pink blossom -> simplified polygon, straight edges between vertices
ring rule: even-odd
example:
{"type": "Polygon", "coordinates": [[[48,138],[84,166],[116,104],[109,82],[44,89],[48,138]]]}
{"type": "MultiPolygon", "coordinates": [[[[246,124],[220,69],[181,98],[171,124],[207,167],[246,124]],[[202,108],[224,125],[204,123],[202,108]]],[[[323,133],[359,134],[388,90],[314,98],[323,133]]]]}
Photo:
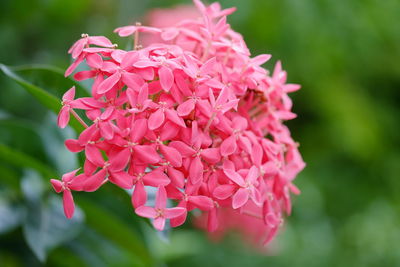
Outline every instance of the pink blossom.
{"type": "Polygon", "coordinates": [[[110,183],[125,189],[133,189],[132,204],[138,216],[151,218],[156,229],[163,230],[167,218],[171,220],[171,225],[175,227],[185,223],[189,212],[198,209],[199,213],[194,213],[196,224],[219,236],[231,229],[239,229],[247,238],[251,238],[260,243],[269,243],[278,232],[286,214],[292,211],[291,195],[301,193],[293,183],[295,178],[305,166],[297,146],[284,122],[297,116],[291,111],[293,103],[287,94],[300,89],[298,85],[286,83],[287,74],[278,60],[272,74],[261,66],[272,57],[266,54],[252,57],[241,35],[233,31],[227,22],[226,16],[233,12],[235,8],[223,9],[217,2],[207,6],[195,0],[196,12],[188,14],[177,13],[176,17],[186,18],[178,21],[165,20],[165,24],[160,22],[165,14],[157,10],[157,25],[150,23],[151,27],[139,25],[121,27],[115,30],[121,36],[134,35],[133,50],[120,50],[105,37],[85,35],[73,45],[69,52],[74,61],[64,74],[71,75],[77,80],[93,80],[91,96],[74,99],[76,89],[72,88],[64,94],[57,124],[62,128],[67,126],[71,113],[85,128],[76,139],[67,139],[64,144],[72,153],[85,152],[84,168],[64,175],[61,181],[50,180],[56,192],[63,192],[65,213],[68,218],[72,218],[74,206],[71,191],[82,191],[91,192],[110,183]],[[149,187],[158,188],[155,207],[146,206],[149,187]],[[168,198],[177,201],[177,208],[166,208],[168,198]],[[88,70],[73,73],[79,64],[87,64],[88,70]],[[151,33],[153,37],[142,42],[140,38],[146,33],[151,33]],[[74,110],[81,110],[85,117],[81,118],[74,110]]]}
{"type": "Polygon", "coordinates": [[[185,208],[180,207],[170,208],[166,208],[167,196],[166,191],[164,187],[160,186],[158,189],[156,197],[156,202],[155,207],[141,206],[136,208],[135,212],[139,215],[143,217],[150,218],[154,219],[153,222],[154,227],[161,232],[164,228],[166,219],[172,219],[177,217],[181,215],[185,212],[185,208]]]}

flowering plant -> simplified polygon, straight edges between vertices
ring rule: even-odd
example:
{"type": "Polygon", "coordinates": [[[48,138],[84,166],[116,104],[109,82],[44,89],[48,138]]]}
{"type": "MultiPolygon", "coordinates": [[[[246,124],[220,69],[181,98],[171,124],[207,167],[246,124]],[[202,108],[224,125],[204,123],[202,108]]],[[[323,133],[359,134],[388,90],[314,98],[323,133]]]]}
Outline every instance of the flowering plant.
{"type": "Polygon", "coordinates": [[[132,205],[139,216],[153,219],[154,228],[162,231],[168,218],[172,227],[183,225],[189,212],[195,209],[202,211],[198,219],[200,226],[205,220],[208,231],[226,230],[233,226],[254,234],[266,244],[273,239],[283,220],[283,213],[291,214],[290,192],[298,195],[299,191],[292,181],[305,165],[289,132],[283,121],[295,118],[295,114],[291,112],[292,103],[287,93],[298,90],[300,86],[286,83],[286,74],[278,61],[272,74],[260,66],[271,58],[266,53],[252,58],[241,35],[232,30],[225,17],[233,12],[234,8],[222,10],[217,2],[207,7],[198,0],[193,0],[200,14],[199,18],[184,20],[173,26],[164,28],[149,27],[138,24],[115,29],[121,37],[134,36],[133,50],[120,50],[105,37],[84,35],[68,50],[74,60],[64,75],[70,76],[80,64],[85,62],[89,69],[77,72],[72,76],[78,81],[92,79],[91,97],[75,98],[75,88],[68,89],[62,100],[63,105],[58,117],[58,125],[62,128],[66,127],[72,114],[85,128],[76,139],[69,139],[64,143],[70,151],[76,153],[84,151],[86,157],[82,172],[78,169],[63,175],[61,180],[51,179],[55,191],[63,194],[65,216],[72,218],[74,211],[73,191],[91,192],[110,182],[124,189],[132,189],[132,205]],[[148,187],[157,188],[155,207],[146,206],[148,187]],[[156,41],[143,47],[140,43],[139,36],[142,32],[153,36],[156,41]],[[167,199],[175,200],[177,207],[167,208],[167,199]],[[81,118],[75,110],[84,110],[86,118],[81,118]]]}

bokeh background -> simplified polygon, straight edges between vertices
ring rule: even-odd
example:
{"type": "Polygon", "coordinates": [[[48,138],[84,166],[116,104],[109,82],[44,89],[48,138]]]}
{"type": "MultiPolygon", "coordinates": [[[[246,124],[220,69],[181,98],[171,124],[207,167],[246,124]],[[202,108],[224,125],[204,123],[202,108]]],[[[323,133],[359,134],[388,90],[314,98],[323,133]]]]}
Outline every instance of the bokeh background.
{"type": "MultiPolygon", "coordinates": [[[[206,234],[189,225],[159,235],[144,221],[133,214],[128,194],[109,186],[93,194],[75,194],[76,201],[81,209],[73,221],[67,222],[63,217],[60,200],[50,189],[49,179],[77,166],[79,161],[63,148],[63,139],[75,136],[72,130],[59,131],[55,126],[55,115],[51,114],[17,83],[0,72],[0,266],[134,266],[138,265],[173,266],[400,266],[400,58],[400,0],[220,0],[223,7],[236,6],[239,10],[228,18],[234,30],[242,33],[253,55],[270,52],[274,58],[265,66],[270,69],[279,58],[288,72],[289,82],[302,84],[302,89],[291,95],[298,118],[288,123],[308,166],[295,181],[303,193],[294,199],[294,210],[277,239],[267,250],[261,251],[242,241],[233,233],[218,243],[209,240],[206,234]]],[[[58,97],[71,86],[71,81],[63,78],[60,73],[69,65],[70,59],[66,52],[71,45],[83,32],[92,35],[105,35],[115,42],[124,43],[111,31],[116,27],[129,24],[142,18],[147,11],[156,7],[166,8],[179,4],[190,4],[190,1],[102,0],[1,0],[0,5],[0,63],[16,67],[11,69],[30,83],[44,88],[58,97]]]]}

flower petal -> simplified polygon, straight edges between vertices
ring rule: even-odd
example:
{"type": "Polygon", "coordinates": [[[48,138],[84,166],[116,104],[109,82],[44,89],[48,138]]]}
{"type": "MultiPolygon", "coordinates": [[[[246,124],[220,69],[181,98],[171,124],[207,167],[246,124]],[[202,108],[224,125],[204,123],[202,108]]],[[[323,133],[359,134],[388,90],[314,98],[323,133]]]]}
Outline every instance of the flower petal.
{"type": "Polygon", "coordinates": [[[119,71],[117,71],[106,79],[100,83],[97,89],[97,93],[99,94],[103,94],[111,90],[118,82],[121,78],[121,75],[119,71]]]}
{"type": "Polygon", "coordinates": [[[89,177],[88,177],[83,186],[83,191],[89,192],[96,191],[102,184],[106,175],[107,171],[103,169],[101,170],[95,174],[89,177]]]}
{"type": "Polygon", "coordinates": [[[175,208],[170,208],[164,209],[164,217],[167,219],[175,218],[179,216],[180,216],[186,212],[186,209],[182,207],[173,207],[175,208]]]}
{"type": "Polygon", "coordinates": [[[224,157],[228,156],[232,154],[236,151],[237,147],[236,140],[235,136],[230,136],[230,137],[225,139],[222,143],[220,148],[221,154],[224,157]]]}
{"type": "Polygon", "coordinates": [[[203,171],[204,167],[199,157],[195,157],[192,161],[190,166],[189,173],[190,180],[192,184],[196,184],[201,181],[201,180],[203,177],[203,171]]]}
{"type": "Polygon", "coordinates": [[[137,214],[142,217],[149,218],[155,218],[157,215],[157,213],[153,207],[143,206],[141,206],[135,209],[136,214],[137,214]]]}
{"type": "Polygon", "coordinates": [[[162,153],[166,160],[170,162],[170,164],[174,167],[178,167],[182,166],[182,157],[180,153],[175,148],[163,145],[161,145],[160,148],[161,153],[162,153]]]}
{"type": "Polygon", "coordinates": [[[71,219],[73,216],[75,207],[73,198],[72,194],[70,190],[65,190],[63,193],[63,204],[65,216],[69,219],[71,219]]]}
{"type": "Polygon", "coordinates": [[[136,183],[132,196],[131,201],[134,208],[137,208],[145,204],[147,200],[147,193],[142,182],[140,182],[140,181],[136,183]]]}
{"type": "Polygon", "coordinates": [[[154,226],[156,230],[161,231],[164,229],[165,225],[165,223],[166,219],[163,217],[159,217],[155,219],[154,218],[153,225],[154,226]]]}
{"type": "Polygon", "coordinates": [[[154,147],[146,145],[137,145],[133,147],[133,148],[136,154],[135,157],[144,163],[154,164],[159,162],[161,159],[154,147]]]}
{"type": "Polygon", "coordinates": [[[155,204],[155,208],[162,209],[166,208],[167,196],[165,188],[166,187],[160,186],[159,185],[158,190],[156,196],[155,204]]]}
{"type": "Polygon", "coordinates": [[[244,205],[245,205],[249,198],[249,193],[247,189],[241,188],[233,195],[232,200],[232,205],[233,209],[236,209],[241,207],[244,205]]]}
{"type": "Polygon", "coordinates": [[[223,200],[228,198],[231,197],[234,193],[237,186],[236,186],[232,184],[224,184],[226,185],[221,185],[216,187],[213,192],[213,195],[215,198],[223,200]]]}
{"type": "Polygon", "coordinates": [[[160,127],[163,123],[165,119],[165,115],[163,110],[162,109],[158,109],[157,111],[151,114],[148,120],[148,126],[149,130],[154,130],[160,127]]]}
{"type": "Polygon", "coordinates": [[[164,90],[168,92],[171,88],[174,82],[174,77],[172,72],[171,69],[164,66],[161,66],[161,67],[158,72],[161,86],[163,89],[164,90]]]}
{"type": "Polygon", "coordinates": [[[111,172],[109,176],[109,178],[110,182],[111,182],[122,188],[127,189],[131,189],[133,185],[133,176],[132,176],[127,173],[123,171],[119,171],[121,172],[111,172]]]}

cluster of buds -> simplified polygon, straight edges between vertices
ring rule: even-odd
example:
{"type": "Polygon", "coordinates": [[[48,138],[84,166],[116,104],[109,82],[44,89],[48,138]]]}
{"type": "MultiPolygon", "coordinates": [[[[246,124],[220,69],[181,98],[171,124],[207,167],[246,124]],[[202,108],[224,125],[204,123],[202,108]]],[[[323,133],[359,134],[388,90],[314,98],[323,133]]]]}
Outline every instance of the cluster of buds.
{"type": "Polygon", "coordinates": [[[134,38],[133,50],[120,50],[105,37],[84,35],[68,50],[75,62],[66,70],[66,76],[71,75],[78,81],[92,79],[91,97],[75,98],[75,89],[71,88],[63,96],[63,106],[58,117],[58,125],[62,128],[68,124],[70,115],[74,115],[85,128],[76,139],[65,140],[66,147],[73,153],[84,152],[85,160],[83,168],[65,174],[61,181],[52,179],[51,183],[57,192],[63,192],[65,214],[69,218],[73,217],[74,205],[71,191],[94,191],[106,184],[111,183],[123,189],[132,189],[132,205],[137,215],[153,219],[154,228],[163,231],[167,218],[173,228],[184,223],[190,211],[197,209],[201,211],[200,220],[210,232],[229,229],[229,215],[243,228],[253,229],[252,219],[266,244],[273,238],[282,222],[284,214],[291,211],[290,193],[300,193],[291,182],[305,165],[298,151],[298,144],[291,139],[290,132],[282,122],[296,117],[291,111],[292,103],[287,93],[298,90],[300,86],[286,83],[286,74],[278,61],[272,74],[260,66],[271,58],[268,54],[251,57],[242,36],[232,30],[225,17],[233,12],[234,8],[222,10],[217,2],[207,7],[197,0],[195,4],[199,12],[199,18],[184,20],[174,26],[163,28],[150,27],[139,24],[118,28],[114,31],[123,37],[130,36],[134,38]],[[147,206],[148,191],[151,186],[157,190],[155,207],[147,206]],[[141,46],[138,38],[144,34],[152,36],[157,42],[141,46]],[[89,69],[73,73],[80,63],[86,63],[89,69]],[[75,109],[83,110],[86,118],[81,118],[75,109]],[[167,203],[176,203],[175,207],[167,207],[167,203]]]}

